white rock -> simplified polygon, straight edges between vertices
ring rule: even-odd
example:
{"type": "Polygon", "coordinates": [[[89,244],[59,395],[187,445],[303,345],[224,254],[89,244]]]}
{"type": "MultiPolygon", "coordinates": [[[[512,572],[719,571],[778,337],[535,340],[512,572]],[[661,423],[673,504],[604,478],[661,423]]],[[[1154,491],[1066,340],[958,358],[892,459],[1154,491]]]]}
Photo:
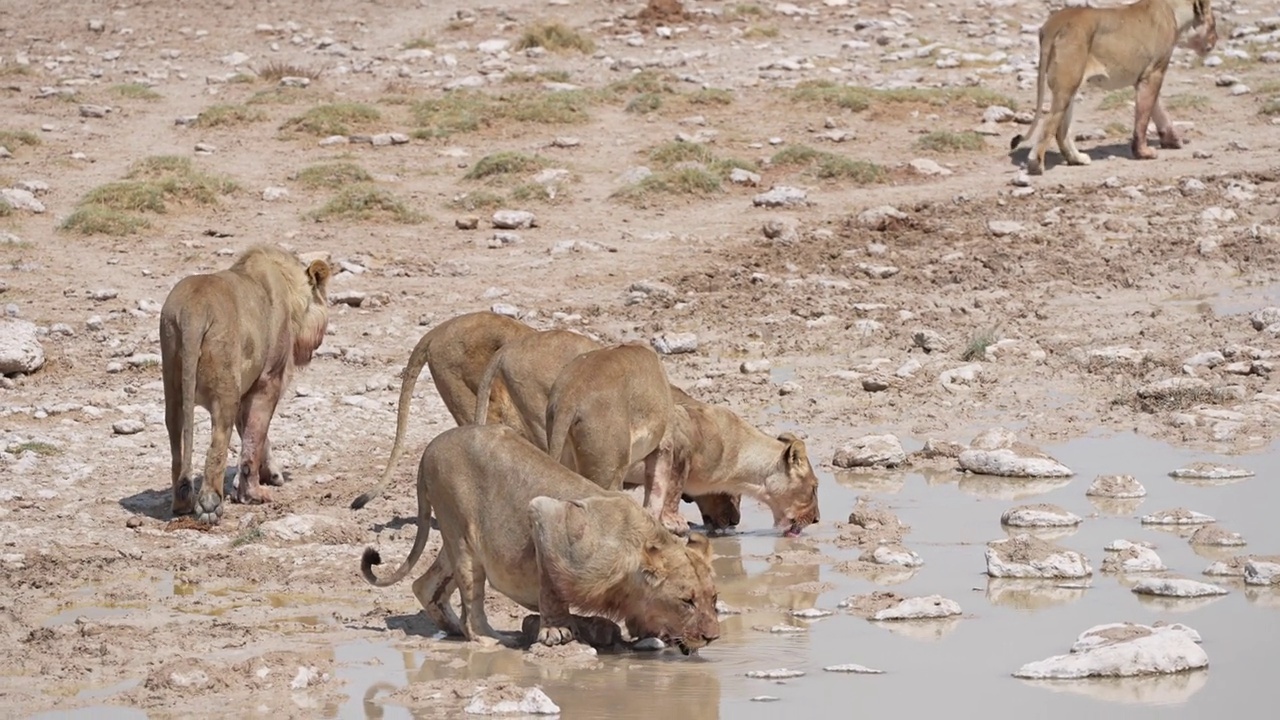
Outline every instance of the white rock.
{"type": "Polygon", "coordinates": [[[843,673],[862,674],[883,674],[884,671],[867,667],[862,665],[849,663],[851,664],[842,664],[826,666],[822,669],[827,672],[843,673]]]}
{"type": "Polygon", "coordinates": [[[1211,516],[1182,508],[1160,511],[1141,517],[1142,524],[1171,525],[1192,525],[1213,523],[1217,521],[1211,516]]]}
{"type": "Polygon", "coordinates": [[[870,555],[871,562],[881,565],[908,567],[917,567],[922,566],[924,562],[917,553],[901,546],[895,545],[879,545],[870,555]]]}
{"type": "Polygon", "coordinates": [[[973,473],[1009,477],[1044,478],[1067,477],[1074,475],[1073,471],[1052,458],[1031,448],[1024,448],[1020,451],[1012,448],[1004,448],[995,450],[985,450],[969,449],[960,454],[958,461],[961,468],[973,473]]]}
{"type": "Polygon", "coordinates": [[[1085,556],[1077,552],[1059,547],[1024,533],[1007,538],[990,542],[985,551],[988,576],[1000,578],[1075,578],[1086,577],[1092,574],[1092,569],[1085,556]]]}
{"type": "Polygon", "coordinates": [[[924,176],[948,176],[954,173],[953,171],[940,165],[940,164],[933,160],[925,158],[919,158],[911,160],[909,165],[916,174],[924,176]]]}
{"type": "Polygon", "coordinates": [[[1245,564],[1244,573],[1244,580],[1246,585],[1261,586],[1280,585],[1280,563],[1269,562],[1254,560],[1250,560],[1245,564]]]}
{"type": "Polygon", "coordinates": [[[132,418],[120,420],[114,423],[112,427],[114,433],[120,435],[132,435],[142,432],[145,428],[145,423],[141,420],[132,418]]]}
{"type": "Polygon", "coordinates": [[[13,208],[17,210],[23,210],[38,214],[44,213],[46,209],[43,203],[30,191],[18,188],[0,189],[0,202],[6,202],[13,208]]]}
{"type": "Polygon", "coordinates": [[[1192,598],[1223,595],[1229,593],[1226,589],[1216,585],[1183,578],[1141,578],[1132,588],[1132,593],[1168,597],[1192,598]]]}
{"type": "Polygon", "coordinates": [[[667,355],[697,352],[698,344],[698,336],[693,333],[669,333],[663,332],[651,338],[651,346],[660,354],[667,355]]]}
{"type": "Polygon", "coordinates": [[[1080,637],[1070,653],[1027,664],[1014,673],[1015,677],[1031,679],[1073,679],[1091,677],[1123,677],[1175,673],[1208,666],[1208,656],[1197,643],[1198,635],[1183,626],[1150,627],[1139,625],[1109,625],[1092,628],[1080,637]]]}
{"type": "Polygon", "coordinates": [[[833,615],[832,611],[816,608],[807,608],[803,609],[790,611],[790,616],[805,619],[818,619],[833,615]]]}
{"type": "Polygon", "coordinates": [[[286,188],[274,186],[271,186],[264,189],[262,193],[262,200],[269,202],[273,202],[285,198],[289,196],[289,192],[286,188]]]}
{"type": "Polygon", "coordinates": [[[339,527],[342,522],[331,517],[320,515],[305,515],[289,514],[277,520],[263,522],[259,527],[263,534],[285,541],[293,541],[309,537],[325,530],[339,527]]]}
{"type": "Polygon", "coordinates": [[[1002,237],[1016,235],[1023,231],[1023,227],[1022,223],[1015,221],[991,219],[987,221],[988,228],[992,235],[998,237],[1002,237]]]}
{"type": "Polygon", "coordinates": [[[847,442],[836,451],[832,461],[835,466],[844,468],[863,467],[897,467],[906,461],[906,454],[898,438],[890,433],[882,435],[867,435],[847,442]]]}
{"type": "Polygon", "coordinates": [[[1254,471],[1229,465],[1224,465],[1202,462],[1196,462],[1187,466],[1173,470],[1168,474],[1173,478],[1182,478],[1218,480],[1246,478],[1255,476],[1254,471]]]}
{"type": "Polygon", "coordinates": [[[745,675],[749,678],[766,679],[786,679],[804,676],[806,672],[799,670],[793,670],[786,668],[776,668],[778,669],[749,671],[745,675]]]}
{"type": "Polygon", "coordinates": [[[1104,559],[1101,568],[1102,572],[1134,573],[1155,572],[1164,571],[1166,567],[1159,555],[1150,547],[1143,544],[1133,543],[1127,540],[1117,539],[1105,547],[1109,554],[1104,559]]]}
{"type": "Polygon", "coordinates": [[[490,715],[556,715],[560,714],[560,708],[538,687],[526,689],[524,696],[520,700],[500,699],[490,699],[483,690],[474,696],[464,710],[467,714],[490,715]]]}
{"type": "Polygon", "coordinates": [[[954,601],[939,595],[906,598],[893,607],[883,609],[872,615],[871,619],[878,621],[897,621],[904,620],[937,619],[960,615],[962,611],[959,605],[954,601]]]}
{"type": "Polygon", "coordinates": [[[753,199],[753,205],[761,207],[783,207],[798,206],[807,204],[807,194],[803,189],[785,186],[775,186],[768,191],[757,195],[753,199]]]}
{"type": "Polygon", "coordinates": [[[0,319],[0,376],[18,373],[29,374],[39,370],[45,362],[45,354],[35,325],[29,321],[6,317],[0,319]]]}
{"type": "Polygon", "coordinates": [[[1190,545],[1221,547],[1239,547],[1247,544],[1240,533],[1225,530],[1215,525],[1204,525],[1195,531],[1188,540],[1190,545]]]}
{"type": "Polygon", "coordinates": [[[1121,499],[1146,497],[1147,491],[1132,475],[1125,475],[1098,475],[1086,491],[1086,495],[1091,496],[1121,499]]]}
{"type": "Polygon", "coordinates": [[[1001,518],[1001,523],[1014,527],[1068,527],[1077,525],[1082,522],[1082,518],[1056,505],[1042,503],[1018,506],[1005,511],[1001,518]]]}
{"type": "Polygon", "coordinates": [[[492,217],[492,222],[495,228],[502,229],[519,229],[537,227],[536,217],[532,212],[519,210],[497,210],[492,217]]]}
{"type": "Polygon", "coordinates": [[[892,206],[884,205],[867,209],[858,214],[858,223],[866,228],[879,231],[885,230],[894,221],[906,221],[909,216],[892,206]]]}

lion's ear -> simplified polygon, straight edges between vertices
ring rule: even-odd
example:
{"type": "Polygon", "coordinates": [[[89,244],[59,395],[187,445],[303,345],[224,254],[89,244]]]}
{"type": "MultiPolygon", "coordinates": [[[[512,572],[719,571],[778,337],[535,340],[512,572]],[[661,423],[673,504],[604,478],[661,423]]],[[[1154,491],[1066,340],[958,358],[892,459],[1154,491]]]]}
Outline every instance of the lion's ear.
{"type": "Polygon", "coordinates": [[[784,461],[788,469],[803,472],[808,466],[807,452],[806,447],[803,441],[789,434],[789,439],[783,441],[787,443],[784,453],[784,461]]]}
{"type": "Polygon", "coordinates": [[[653,585],[658,585],[666,578],[667,572],[666,564],[663,555],[665,544],[661,539],[651,538],[644,543],[641,559],[641,571],[647,582],[653,585]]]}
{"type": "Polygon", "coordinates": [[[589,513],[587,504],[579,500],[563,500],[566,535],[568,540],[573,543],[579,542],[588,535],[589,513]]]}
{"type": "Polygon", "coordinates": [[[705,534],[698,532],[690,532],[687,538],[687,547],[692,550],[700,554],[706,559],[708,563],[712,560],[712,550],[710,541],[705,534]]]}
{"type": "Polygon", "coordinates": [[[332,275],[332,268],[325,260],[317,259],[310,264],[307,269],[307,273],[308,279],[313,289],[322,290],[326,287],[328,281],[332,275]]]}

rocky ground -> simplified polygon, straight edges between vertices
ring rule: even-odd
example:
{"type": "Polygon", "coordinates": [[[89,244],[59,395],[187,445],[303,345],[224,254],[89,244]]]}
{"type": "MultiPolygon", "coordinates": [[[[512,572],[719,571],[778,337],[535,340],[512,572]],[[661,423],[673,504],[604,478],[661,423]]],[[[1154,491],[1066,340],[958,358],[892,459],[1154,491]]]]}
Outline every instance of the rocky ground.
{"type": "MultiPolygon", "coordinates": [[[[439,3],[136,3],[25,2],[0,17],[0,370],[0,570],[6,590],[0,608],[0,696],[18,713],[111,702],[172,714],[186,696],[208,692],[273,713],[329,714],[350,692],[334,679],[336,642],[431,633],[406,587],[376,593],[357,576],[359,550],[372,541],[399,557],[414,534],[409,460],[401,489],[357,514],[347,504],[380,475],[391,443],[400,370],[421,332],[458,313],[491,307],[541,327],[572,327],[608,341],[643,338],[662,348],[670,377],[701,399],[726,404],[767,431],[798,427],[825,470],[846,441],[876,431],[914,442],[969,441],[978,430],[1001,424],[1033,444],[1122,429],[1222,453],[1266,447],[1280,426],[1280,390],[1271,374],[1280,335],[1278,161],[1280,22],[1266,2],[1215,2],[1221,45],[1205,59],[1177,49],[1163,96],[1187,143],[1146,163],[1129,159],[1132,93],[1083,91],[1073,127],[1094,163],[1026,178],[1007,142],[1031,117],[1038,26],[1054,4],[1013,0],[895,4],[850,0],[684,3],[684,14],[651,11],[639,0],[511,0],[459,9],[439,3]],[[261,240],[329,254],[336,267],[329,336],[273,422],[274,449],[292,476],[268,507],[231,506],[221,525],[207,533],[170,519],[156,314],[170,286],[184,275],[226,267],[236,251],[261,240]]],[[[411,453],[452,423],[424,375],[412,412],[411,453]]],[[[403,704],[468,703],[466,689],[409,692],[403,704]]],[[[494,624],[517,629],[524,612],[494,597],[494,624]]],[[[841,519],[851,508],[823,508],[823,518],[841,519]]]]}

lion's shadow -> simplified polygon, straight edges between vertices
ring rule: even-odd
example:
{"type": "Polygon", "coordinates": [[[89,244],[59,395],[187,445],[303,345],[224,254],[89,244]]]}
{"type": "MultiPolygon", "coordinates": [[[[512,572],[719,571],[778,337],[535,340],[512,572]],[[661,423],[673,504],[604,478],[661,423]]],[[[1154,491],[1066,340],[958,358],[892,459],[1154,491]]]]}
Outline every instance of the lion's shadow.
{"type": "MultiPolygon", "coordinates": [[[[1080,152],[1095,162],[1114,158],[1131,159],[1132,155],[1128,141],[1124,141],[1085,148],[1080,148],[1080,152]]],[[[1057,149],[1056,143],[1052,143],[1045,157],[1045,170],[1068,165],[1065,159],[1057,149]]],[[[1011,165],[1025,167],[1033,147],[1026,146],[1014,151],[1009,152],[1008,156],[1011,165]]],[[[1160,149],[1157,144],[1155,148],[1160,149]]]]}
{"type": "MultiPolygon", "coordinates": [[[[162,521],[169,521],[176,518],[171,511],[172,495],[172,488],[167,486],[162,489],[147,489],[117,500],[120,506],[131,513],[162,521]]],[[[237,466],[228,466],[224,472],[223,481],[224,499],[232,497],[235,491],[234,482],[237,470],[237,466]]],[[[195,494],[199,493],[203,483],[203,476],[197,476],[195,480],[195,494]]],[[[284,473],[287,482],[289,473],[284,473]]]]}

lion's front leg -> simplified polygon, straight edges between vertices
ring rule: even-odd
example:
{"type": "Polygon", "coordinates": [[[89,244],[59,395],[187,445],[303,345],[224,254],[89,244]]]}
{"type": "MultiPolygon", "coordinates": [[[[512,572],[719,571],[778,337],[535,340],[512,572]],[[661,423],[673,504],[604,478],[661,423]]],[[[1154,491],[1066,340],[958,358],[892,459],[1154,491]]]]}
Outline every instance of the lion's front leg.
{"type": "Polygon", "coordinates": [[[1156,68],[1136,83],[1135,114],[1131,151],[1135,159],[1153,159],[1157,157],[1156,151],[1147,144],[1148,126],[1156,107],[1164,76],[1164,68],[1156,68]]]}
{"type": "Polygon", "coordinates": [[[1153,107],[1152,119],[1159,135],[1161,147],[1167,149],[1178,149],[1182,147],[1183,143],[1158,96],[1153,107]]]}
{"type": "Polygon", "coordinates": [[[242,443],[238,474],[237,500],[242,503],[264,503],[271,502],[270,492],[260,484],[269,458],[268,436],[269,426],[283,386],[283,379],[267,377],[257,383],[241,402],[238,424],[242,429],[242,443]]]}
{"type": "Polygon", "coordinates": [[[689,531],[688,521],[679,513],[679,505],[684,483],[684,472],[676,473],[673,450],[669,442],[664,440],[659,446],[645,458],[645,496],[646,510],[669,531],[678,535],[687,535],[689,531]]]}
{"type": "Polygon", "coordinates": [[[549,560],[545,558],[545,551],[539,539],[535,534],[536,560],[538,564],[539,588],[539,626],[536,640],[545,645],[551,646],[569,643],[574,640],[573,621],[568,604],[564,600],[557,589],[554,575],[548,571],[549,560]]]}

